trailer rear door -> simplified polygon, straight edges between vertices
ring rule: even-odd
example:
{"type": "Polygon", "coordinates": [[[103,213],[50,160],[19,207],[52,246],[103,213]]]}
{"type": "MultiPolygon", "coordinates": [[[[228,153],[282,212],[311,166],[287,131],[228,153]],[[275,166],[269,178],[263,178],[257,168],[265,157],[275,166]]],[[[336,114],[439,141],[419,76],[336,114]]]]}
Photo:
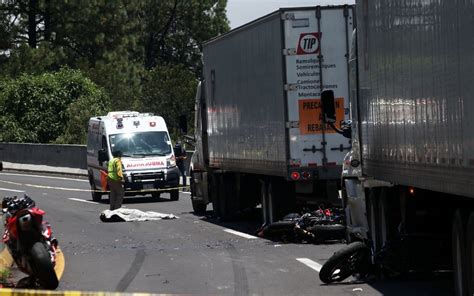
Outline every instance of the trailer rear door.
{"type": "Polygon", "coordinates": [[[285,47],[284,52],[286,64],[286,88],[288,116],[290,166],[302,168],[307,167],[315,168],[332,167],[342,165],[343,158],[350,148],[350,141],[327,126],[323,125],[320,104],[320,90],[333,89],[336,99],[337,127],[341,126],[342,121],[349,119],[349,97],[348,56],[350,37],[354,26],[352,6],[339,6],[337,7],[317,7],[313,9],[289,10],[282,14],[285,38],[285,47]]]}

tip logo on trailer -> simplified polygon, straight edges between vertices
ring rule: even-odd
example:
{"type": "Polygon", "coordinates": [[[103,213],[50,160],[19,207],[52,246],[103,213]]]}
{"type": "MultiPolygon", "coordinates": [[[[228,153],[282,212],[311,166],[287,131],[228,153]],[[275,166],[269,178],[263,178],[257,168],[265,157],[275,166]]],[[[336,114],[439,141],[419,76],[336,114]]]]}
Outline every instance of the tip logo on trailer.
{"type": "Polygon", "coordinates": [[[300,34],[300,36],[298,46],[297,55],[314,54],[316,54],[320,52],[320,39],[322,34],[319,32],[315,32],[311,33],[304,33],[300,34]]]}

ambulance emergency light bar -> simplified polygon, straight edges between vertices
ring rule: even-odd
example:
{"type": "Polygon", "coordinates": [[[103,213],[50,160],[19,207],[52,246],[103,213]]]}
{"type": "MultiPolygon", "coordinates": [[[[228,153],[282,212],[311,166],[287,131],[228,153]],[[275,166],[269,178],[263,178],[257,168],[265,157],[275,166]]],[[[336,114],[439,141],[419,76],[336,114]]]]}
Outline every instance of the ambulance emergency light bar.
{"type": "Polygon", "coordinates": [[[154,116],[154,114],[152,113],[140,113],[136,111],[118,111],[114,112],[109,112],[107,115],[107,117],[111,117],[115,119],[119,118],[136,117],[140,117],[138,116],[145,117],[154,116]]]}

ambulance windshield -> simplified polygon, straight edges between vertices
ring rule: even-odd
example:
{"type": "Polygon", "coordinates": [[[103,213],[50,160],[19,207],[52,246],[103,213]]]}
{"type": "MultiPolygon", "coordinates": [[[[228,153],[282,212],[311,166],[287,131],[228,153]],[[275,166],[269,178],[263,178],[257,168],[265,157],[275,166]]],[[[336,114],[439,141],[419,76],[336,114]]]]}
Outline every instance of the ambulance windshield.
{"type": "Polygon", "coordinates": [[[147,132],[127,133],[110,135],[110,143],[112,152],[118,150],[122,151],[122,157],[136,157],[159,156],[166,156],[172,152],[171,142],[166,132],[161,131],[159,132],[147,132]]]}

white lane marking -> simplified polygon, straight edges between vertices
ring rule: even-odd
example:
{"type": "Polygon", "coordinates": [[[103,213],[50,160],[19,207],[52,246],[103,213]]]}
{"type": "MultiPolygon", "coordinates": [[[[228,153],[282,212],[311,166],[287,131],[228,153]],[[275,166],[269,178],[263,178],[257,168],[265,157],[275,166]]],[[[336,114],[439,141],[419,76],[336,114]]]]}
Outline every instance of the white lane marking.
{"type": "Polygon", "coordinates": [[[80,179],[66,178],[62,177],[44,176],[40,175],[22,174],[9,173],[5,173],[1,172],[0,175],[16,176],[33,177],[39,178],[52,179],[67,180],[81,182],[89,182],[88,180],[80,179]]]}
{"type": "Polygon", "coordinates": [[[88,189],[67,188],[48,186],[38,185],[30,184],[26,184],[8,181],[2,180],[0,180],[0,183],[4,183],[14,185],[31,187],[35,188],[48,189],[61,190],[66,191],[85,192],[90,192],[90,190],[88,189]]]}
{"type": "Polygon", "coordinates": [[[233,234],[238,236],[243,237],[247,239],[256,239],[259,237],[253,236],[248,234],[233,230],[229,229],[224,229],[225,232],[233,234]]]}
{"type": "Polygon", "coordinates": [[[86,203],[95,204],[99,204],[99,203],[91,201],[81,199],[73,198],[67,198],[70,200],[82,202],[86,203]]]}
{"type": "Polygon", "coordinates": [[[0,190],[14,192],[22,193],[26,191],[21,190],[17,190],[5,188],[0,188],[0,190]]]}
{"type": "Polygon", "coordinates": [[[190,192],[182,192],[180,193],[190,195],[192,193],[190,192]]]}
{"type": "Polygon", "coordinates": [[[320,272],[322,265],[308,258],[296,258],[296,260],[304,264],[314,270],[318,272],[320,272]]]}

